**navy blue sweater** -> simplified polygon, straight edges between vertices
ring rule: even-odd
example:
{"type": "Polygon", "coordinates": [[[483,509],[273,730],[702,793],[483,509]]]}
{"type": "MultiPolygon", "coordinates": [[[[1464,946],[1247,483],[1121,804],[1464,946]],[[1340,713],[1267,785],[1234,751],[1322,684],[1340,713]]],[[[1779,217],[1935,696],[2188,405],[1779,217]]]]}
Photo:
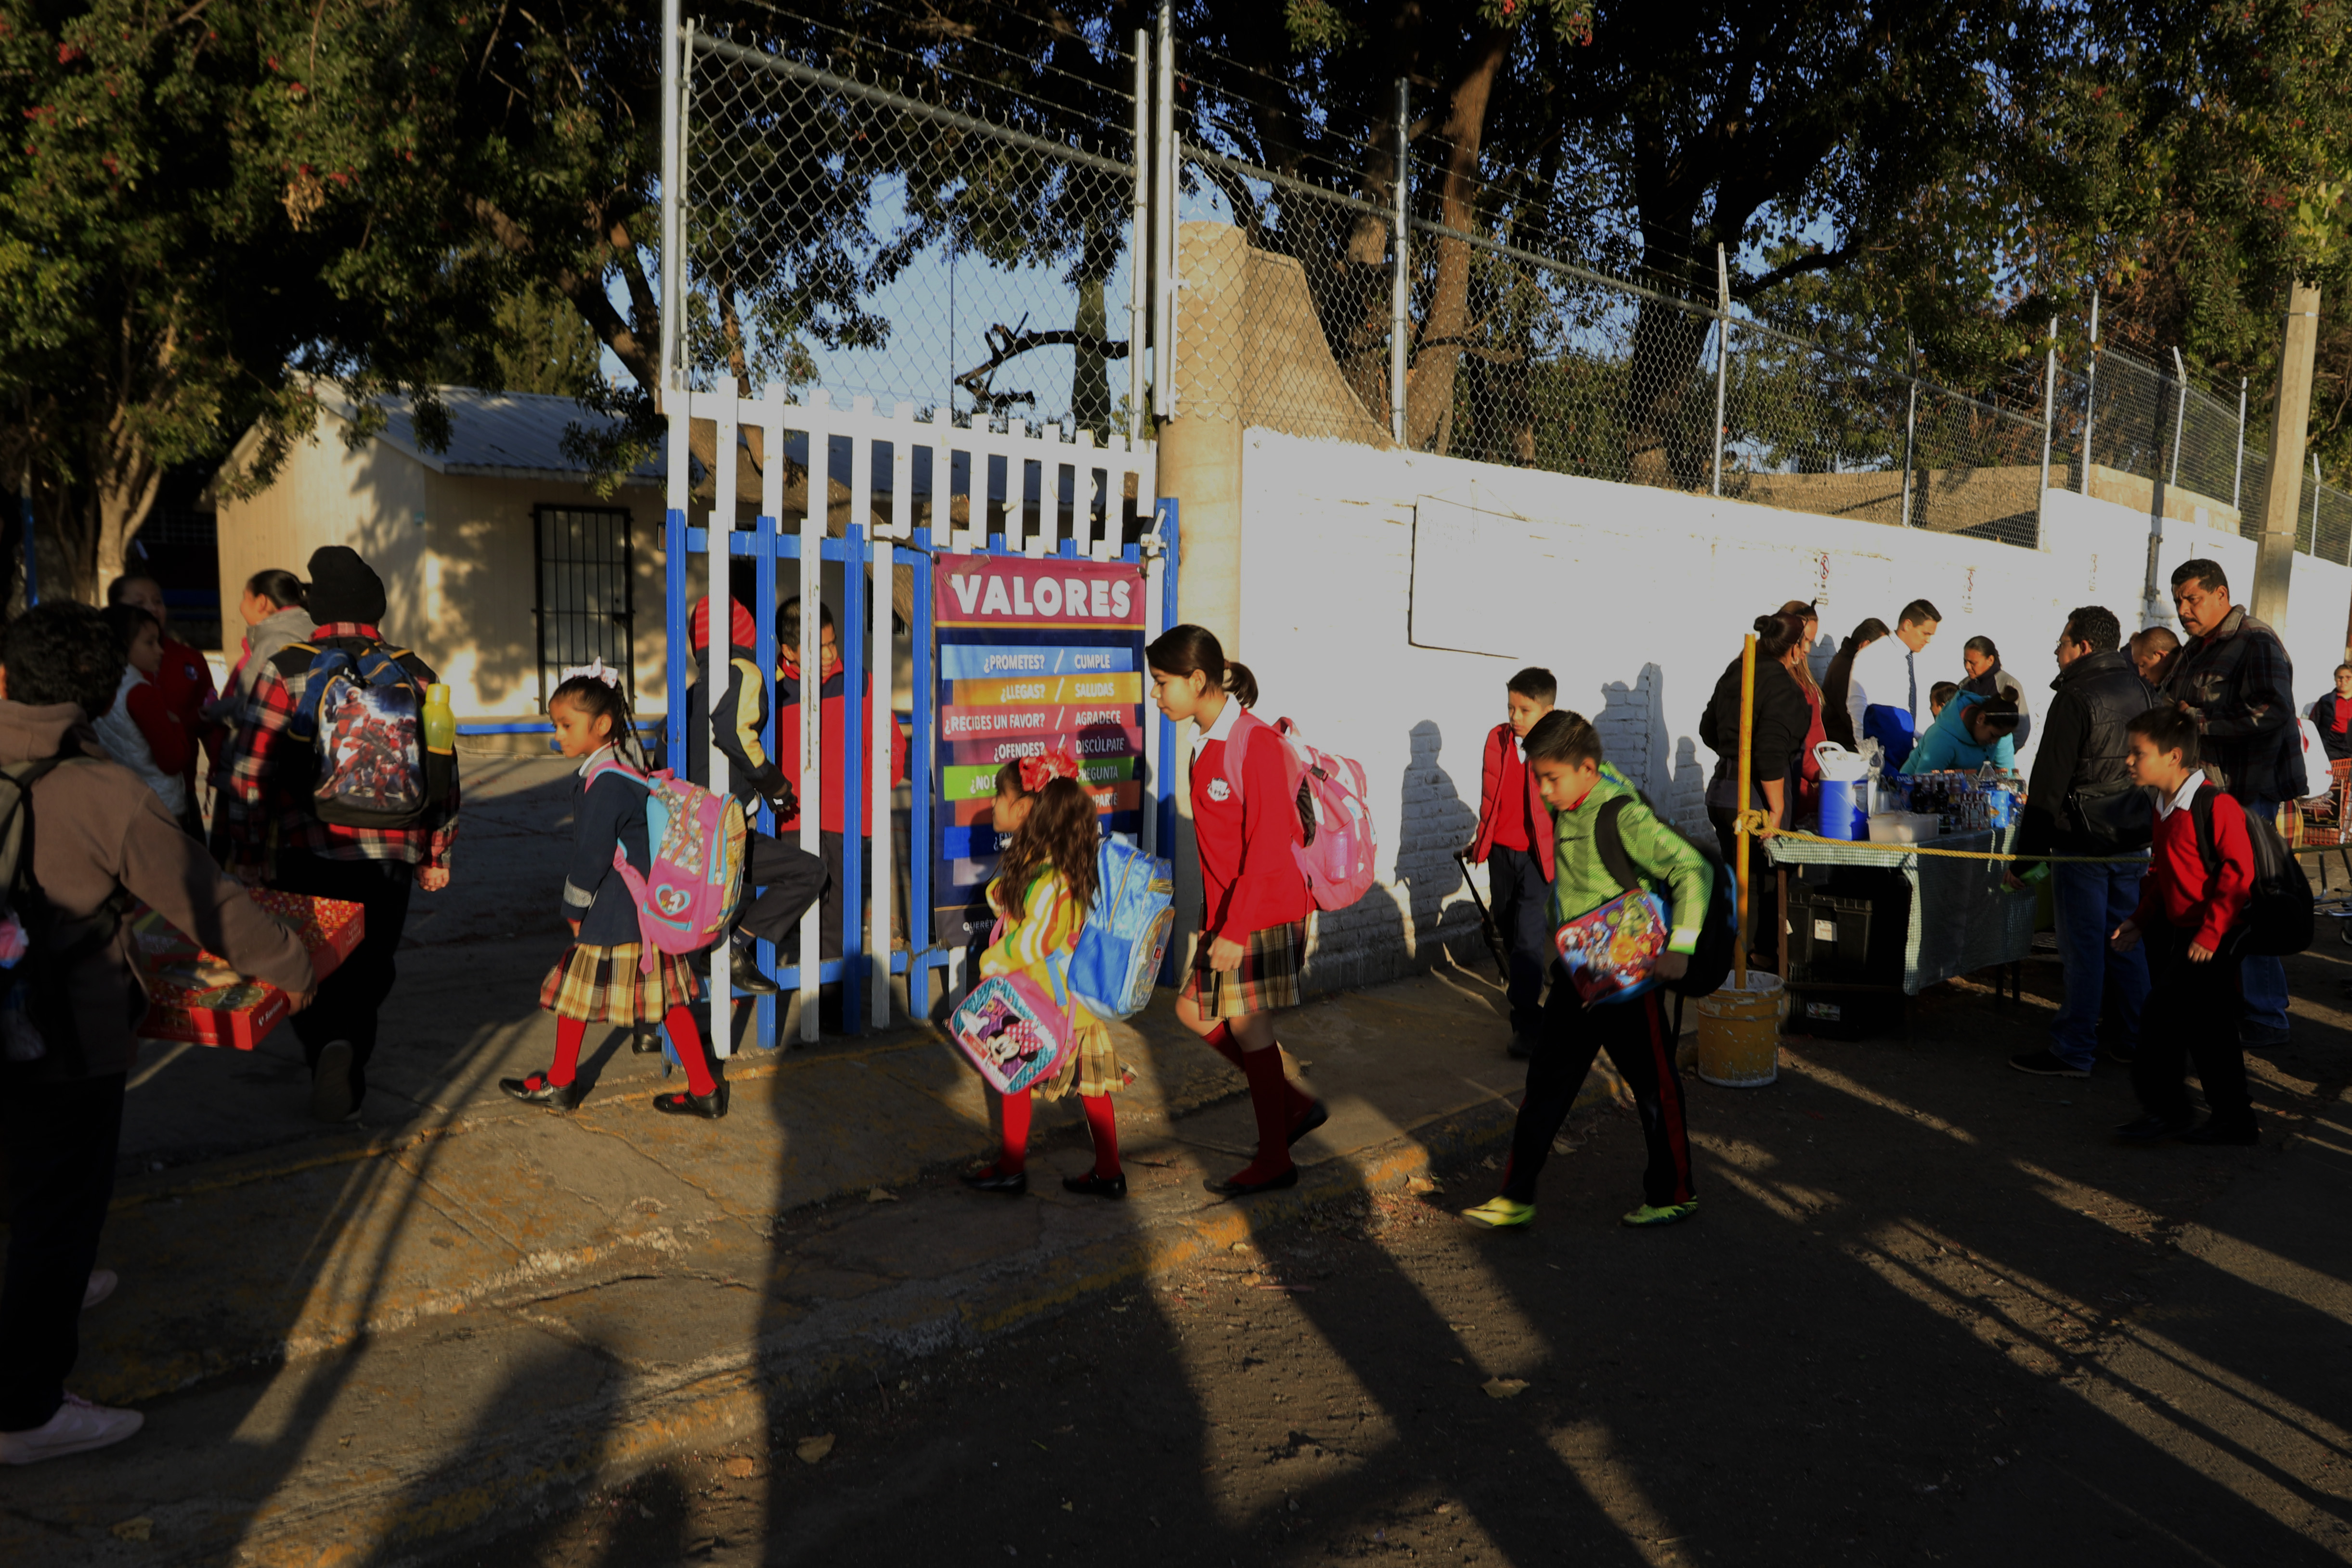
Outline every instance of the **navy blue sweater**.
{"type": "Polygon", "coordinates": [[[563,919],[580,921],[579,943],[608,947],[639,942],[640,934],[635,905],[626,884],[613,862],[615,845],[622,846],[631,865],[644,873],[653,865],[646,817],[646,788],[622,774],[607,771],[591,786],[585,783],[586,768],[607,753],[601,752],[584,762],[573,791],[577,837],[563,891],[563,919]]]}

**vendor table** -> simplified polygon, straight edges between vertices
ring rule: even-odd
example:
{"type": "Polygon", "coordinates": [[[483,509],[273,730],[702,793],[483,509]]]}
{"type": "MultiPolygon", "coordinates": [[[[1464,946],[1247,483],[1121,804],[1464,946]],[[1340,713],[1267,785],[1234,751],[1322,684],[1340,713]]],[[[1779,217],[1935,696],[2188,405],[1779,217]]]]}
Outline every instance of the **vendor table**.
{"type": "MultiPolygon", "coordinates": [[[[1901,991],[1911,996],[1939,981],[1988,967],[2014,965],[2031,955],[2035,900],[2031,894],[2008,892],[2002,884],[2010,862],[1916,853],[1916,848],[2010,852],[2018,830],[2010,828],[1943,836],[1924,846],[1822,841],[1782,837],[1767,838],[1764,848],[1778,871],[1779,951],[1782,976],[1788,973],[1788,881],[1791,868],[1808,865],[1864,866],[1898,872],[1909,883],[1911,891],[1901,991]]],[[[1808,990],[1892,989],[1885,987],[1806,985],[1808,990]]]]}

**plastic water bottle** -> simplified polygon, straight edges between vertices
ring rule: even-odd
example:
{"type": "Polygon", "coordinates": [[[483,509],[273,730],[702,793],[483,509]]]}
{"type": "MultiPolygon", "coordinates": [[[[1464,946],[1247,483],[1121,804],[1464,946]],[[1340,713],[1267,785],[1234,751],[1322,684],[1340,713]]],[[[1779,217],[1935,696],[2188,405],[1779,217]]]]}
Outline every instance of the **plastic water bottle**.
{"type": "Polygon", "coordinates": [[[446,754],[453,753],[456,736],[456,719],[450,705],[450,689],[446,684],[429,685],[422,715],[425,746],[428,751],[446,754]]]}

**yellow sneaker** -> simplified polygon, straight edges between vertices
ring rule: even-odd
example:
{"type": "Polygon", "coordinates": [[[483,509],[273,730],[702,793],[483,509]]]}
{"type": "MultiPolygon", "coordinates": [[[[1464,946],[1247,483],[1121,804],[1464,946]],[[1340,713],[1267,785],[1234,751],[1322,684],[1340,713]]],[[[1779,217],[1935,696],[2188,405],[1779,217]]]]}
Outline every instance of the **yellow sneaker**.
{"type": "Polygon", "coordinates": [[[1519,1203],[1499,1196],[1465,1212],[1464,1218],[1489,1228],[1497,1228],[1528,1225],[1535,1218],[1536,1208],[1532,1203],[1519,1203]]]}
{"type": "Polygon", "coordinates": [[[1646,1203],[1621,1217],[1621,1225],[1635,1228],[1654,1228],[1678,1223],[1695,1215],[1698,1206],[1696,1198],[1683,1203],[1665,1206],[1655,1206],[1646,1203]]]}

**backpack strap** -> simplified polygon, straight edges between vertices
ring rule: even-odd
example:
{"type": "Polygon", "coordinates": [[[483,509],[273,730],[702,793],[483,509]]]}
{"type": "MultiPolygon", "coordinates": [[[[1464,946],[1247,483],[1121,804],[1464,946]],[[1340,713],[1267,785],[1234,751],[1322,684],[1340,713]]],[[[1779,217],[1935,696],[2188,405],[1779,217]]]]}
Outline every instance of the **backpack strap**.
{"type": "Polygon", "coordinates": [[[2218,847],[2213,822],[2212,787],[2208,783],[2200,786],[2192,797],[2189,810],[2201,862],[2209,878],[2217,877],[2221,868],[2221,859],[2218,847]]]}
{"type": "Polygon", "coordinates": [[[1625,893],[1641,891],[1643,883],[1624,848],[1618,821],[1619,815],[1633,797],[1621,795],[1604,802],[1597,814],[1594,831],[1594,842],[1605,868],[1625,893]]]}

